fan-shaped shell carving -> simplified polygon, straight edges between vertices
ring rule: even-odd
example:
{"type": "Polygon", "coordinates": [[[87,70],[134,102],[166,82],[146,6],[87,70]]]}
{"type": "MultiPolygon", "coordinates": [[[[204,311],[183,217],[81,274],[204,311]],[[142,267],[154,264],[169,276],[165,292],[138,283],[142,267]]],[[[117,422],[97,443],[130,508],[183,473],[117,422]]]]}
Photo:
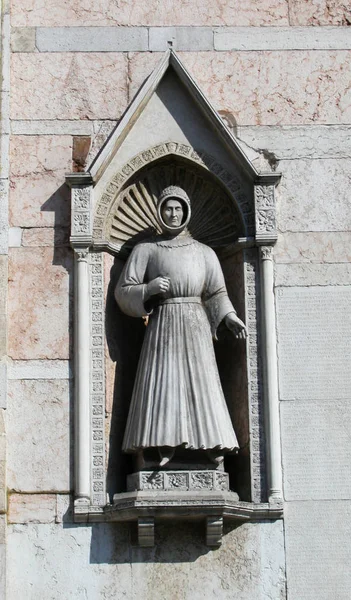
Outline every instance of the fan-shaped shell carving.
{"type": "Polygon", "coordinates": [[[186,191],[191,201],[192,215],[188,228],[194,238],[212,247],[226,246],[235,242],[239,236],[243,234],[243,227],[240,214],[233,201],[221,185],[217,183],[207,171],[198,167],[175,162],[168,162],[154,165],[137,173],[135,178],[119,193],[111,207],[108,219],[107,234],[112,246],[122,247],[127,251],[140,241],[156,232],[161,232],[157,219],[156,208],[159,195],[164,188],[170,185],[178,185],[186,191]]]}

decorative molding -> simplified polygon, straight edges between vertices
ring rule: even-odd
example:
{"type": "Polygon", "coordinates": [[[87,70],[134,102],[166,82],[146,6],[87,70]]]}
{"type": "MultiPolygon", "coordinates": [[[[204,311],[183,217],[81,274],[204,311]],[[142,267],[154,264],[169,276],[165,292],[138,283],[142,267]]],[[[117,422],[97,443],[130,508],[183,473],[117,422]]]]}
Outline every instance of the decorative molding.
{"type": "Polygon", "coordinates": [[[251,485],[251,499],[254,503],[265,501],[267,497],[266,466],[266,458],[264,432],[262,382],[262,368],[260,352],[261,339],[260,301],[260,276],[257,249],[245,249],[244,254],[245,297],[246,307],[246,323],[248,331],[247,346],[247,364],[250,434],[251,485]]]}
{"type": "Polygon", "coordinates": [[[90,322],[91,340],[90,344],[91,400],[91,494],[92,504],[96,506],[104,506],[106,502],[105,445],[104,434],[105,402],[105,379],[104,332],[103,254],[91,252],[90,257],[90,288],[91,292],[90,309],[91,320],[90,322]]]}

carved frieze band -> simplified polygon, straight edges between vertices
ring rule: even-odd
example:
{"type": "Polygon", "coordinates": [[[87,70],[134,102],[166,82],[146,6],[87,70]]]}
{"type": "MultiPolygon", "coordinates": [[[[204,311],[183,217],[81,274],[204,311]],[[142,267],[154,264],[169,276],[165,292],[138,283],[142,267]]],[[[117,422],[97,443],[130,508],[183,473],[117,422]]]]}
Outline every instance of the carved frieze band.
{"type": "Polygon", "coordinates": [[[90,326],[91,330],[91,446],[91,476],[92,488],[91,493],[92,505],[97,506],[104,506],[106,502],[105,477],[105,455],[104,432],[105,380],[104,355],[104,323],[103,272],[103,255],[100,253],[90,253],[90,260],[91,320],[90,326]]]}
{"type": "Polygon", "coordinates": [[[244,251],[246,302],[246,319],[248,331],[247,356],[249,408],[251,450],[251,484],[252,502],[266,502],[266,465],[263,411],[262,374],[261,358],[259,354],[260,342],[260,322],[259,291],[260,287],[258,258],[256,249],[248,249],[244,251]]]}
{"type": "Polygon", "coordinates": [[[255,193],[256,237],[259,241],[260,238],[265,239],[265,238],[274,239],[276,236],[276,220],[275,197],[275,189],[273,185],[255,185],[255,193]]]}
{"type": "Polygon", "coordinates": [[[212,157],[206,153],[197,151],[192,147],[188,145],[174,142],[168,142],[151,148],[140,153],[129,161],[110,181],[101,197],[98,201],[94,218],[93,233],[94,242],[99,243],[107,242],[106,238],[106,222],[110,209],[116,198],[127,182],[138,170],[167,155],[174,155],[188,159],[212,173],[222,182],[229,193],[233,194],[237,203],[246,227],[246,235],[250,236],[254,235],[255,224],[254,221],[254,208],[241,187],[241,183],[239,179],[227,170],[212,157]]]}
{"type": "Polygon", "coordinates": [[[72,187],[72,197],[71,228],[71,238],[75,241],[83,240],[92,235],[92,209],[91,196],[92,186],[86,186],[84,187],[72,187]]]}

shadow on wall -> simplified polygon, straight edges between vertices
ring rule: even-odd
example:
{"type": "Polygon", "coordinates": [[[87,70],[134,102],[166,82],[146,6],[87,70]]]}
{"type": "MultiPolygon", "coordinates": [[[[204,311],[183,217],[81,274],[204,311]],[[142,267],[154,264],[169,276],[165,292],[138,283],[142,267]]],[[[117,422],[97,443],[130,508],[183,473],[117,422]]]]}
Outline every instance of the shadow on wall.
{"type": "Polygon", "coordinates": [[[132,457],[122,453],[122,444],[137,367],[145,329],[142,319],[129,317],[122,313],[118,306],[114,297],[114,290],[125,263],[117,257],[111,269],[110,278],[106,300],[106,336],[110,357],[116,364],[113,399],[109,440],[107,472],[107,492],[112,503],[114,494],[126,490],[126,475],[132,472],[132,457]]]}
{"type": "MultiPolygon", "coordinates": [[[[52,265],[61,266],[68,272],[69,305],[68,303],[69,310],[68,318],[69,326],[69,356],[70,372],[74,374],[73,361],[73,317],[74,271],[74,255],[69,243],[71,212],[71,195],[69,187],[64,183],[42,204],[41,211],[54,213],[53,241],[51,238],[46,241],[42,241],[42,245],[53,247],[53,254],[52,265]]],[[[70,452],[69,469],[70,475],[69,479],[70,483],[70,489],[74,490],[74,381],[70,380],[69,392],[70,396],[69,400],[70,452]]],[[[43,234],[49,232],[50,228],[43,228],[43,234]]]]}
{"type": "MultiPolygon", "coordinates": [[[[141,548],[137,542],[137,528],[136,523],[110,524],[92,524],[92,529],[90,553],[90,564],[148,563],[175,563],[194,562],[201,556],[208,554],[212,549],[205,545],[205,522],[190,522],[172,522],[156,523],[155,530],[155,546],[151,548],[141,548]]],[[[239,525],[225,529],[225,534],[234,529],[239,525]]]]}

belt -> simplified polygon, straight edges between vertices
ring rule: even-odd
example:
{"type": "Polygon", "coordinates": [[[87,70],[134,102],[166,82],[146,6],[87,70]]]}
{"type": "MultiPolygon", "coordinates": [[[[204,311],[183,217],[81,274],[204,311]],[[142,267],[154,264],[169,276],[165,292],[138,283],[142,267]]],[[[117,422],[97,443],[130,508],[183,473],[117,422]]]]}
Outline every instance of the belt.
{"type": "Polygon", "coordinates": [[[200,297],[173,297],[175,298],[170,298],[159,301],[159,305],[170,304],[184,304],[182,303],[189,304],[202,304],[202,301],[200,297]]]}

